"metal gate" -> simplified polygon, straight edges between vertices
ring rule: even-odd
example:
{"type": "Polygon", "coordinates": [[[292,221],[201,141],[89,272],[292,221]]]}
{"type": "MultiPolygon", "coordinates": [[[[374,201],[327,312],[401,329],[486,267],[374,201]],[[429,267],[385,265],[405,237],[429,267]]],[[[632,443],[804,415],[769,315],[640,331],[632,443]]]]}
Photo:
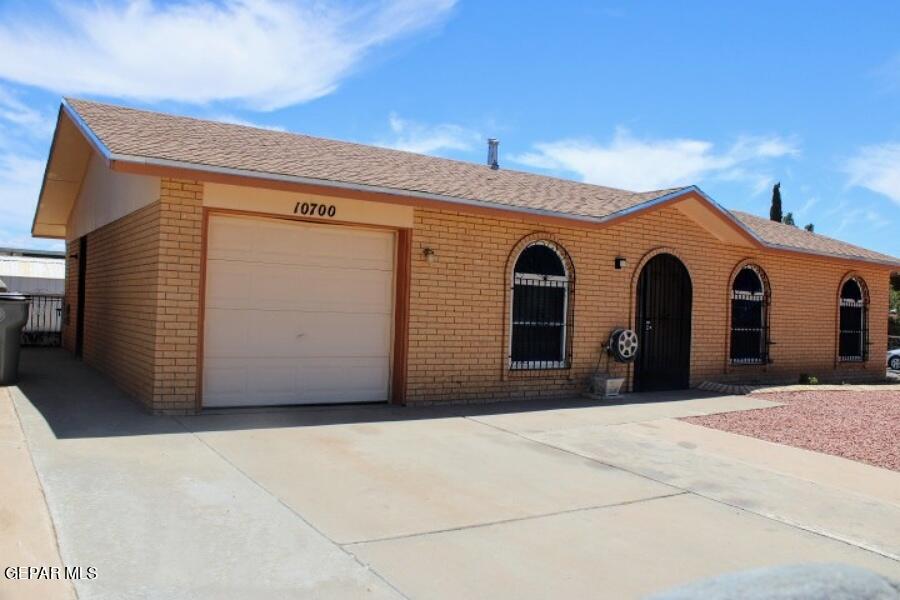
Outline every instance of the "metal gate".
{"type": "Polygon", "coordinates": [[[61,333],[63,300],[63,296],[47,295],[27,295],[30,304],[28,320],[23,329],[21,336],[21,345],[26,346],[61,346],[61,333]]]}
{"type": "Polygon", "coordinates": [[[640,340],[638,353],[635,364],[635,391],[647,391],[689,388],[691,341],[692,286],[687,270],[681,261],[671,254],[660,254],[651,259],[643,268],[638,283],[637,296],[636,327],[640,340]]]}

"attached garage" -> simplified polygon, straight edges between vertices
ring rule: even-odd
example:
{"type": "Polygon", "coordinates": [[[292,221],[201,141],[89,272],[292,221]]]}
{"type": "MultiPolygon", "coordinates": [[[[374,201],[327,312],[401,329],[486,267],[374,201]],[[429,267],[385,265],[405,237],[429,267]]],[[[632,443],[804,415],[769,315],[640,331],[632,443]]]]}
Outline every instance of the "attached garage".
{"type": "Polygon", "coordinates": [[[202,403],[209,407],[347,402],[383,402],[389,399],[394,286],[395,232],[389,231],[240,216],[212,215],[208,222],[204,313],[202,403]]]}

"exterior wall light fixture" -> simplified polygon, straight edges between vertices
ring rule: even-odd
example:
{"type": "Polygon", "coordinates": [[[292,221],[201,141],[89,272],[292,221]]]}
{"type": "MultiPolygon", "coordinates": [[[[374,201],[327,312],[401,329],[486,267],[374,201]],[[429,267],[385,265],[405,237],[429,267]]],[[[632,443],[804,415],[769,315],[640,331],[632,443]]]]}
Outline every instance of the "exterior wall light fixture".
{"type": "Polygon", "coordinates": [[[436,254],[433,249],[429,247],[425,247],[423,250],[423,255],[427,263],[431,264],[436,261],[436,254]]]}
{"type": "Polygon", "coordinates": [[[620,270],[624,268],[627,264],[627,259],[623,257],[619,256],[621,257],[616,257],[614,260],[615,269],[620,270]]]}

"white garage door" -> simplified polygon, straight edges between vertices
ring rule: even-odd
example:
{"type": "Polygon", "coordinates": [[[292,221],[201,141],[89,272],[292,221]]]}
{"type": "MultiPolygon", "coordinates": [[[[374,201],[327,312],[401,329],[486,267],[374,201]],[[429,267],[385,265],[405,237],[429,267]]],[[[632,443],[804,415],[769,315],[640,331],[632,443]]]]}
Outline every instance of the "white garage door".
{"type": "Polygon", "coordinates": [[[213,216],[209,224],[206,280],[203,397],[204,406],[228,406],[387,401],[389,392],[393,297],[394,233],[265,219],[213,216]]]}

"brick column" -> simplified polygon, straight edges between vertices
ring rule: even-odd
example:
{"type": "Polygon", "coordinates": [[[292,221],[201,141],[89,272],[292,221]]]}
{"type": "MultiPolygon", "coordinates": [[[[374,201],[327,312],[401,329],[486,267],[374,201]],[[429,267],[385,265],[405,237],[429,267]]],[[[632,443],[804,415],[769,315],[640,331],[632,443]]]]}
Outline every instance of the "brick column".
{"type": "Polygon", "coordinates": [[[179,413],[192,413],[198,409],[197,384],[200,296],[202,223],[202,184],[194,181],[163,178],[161,182],[160,201],[160,244],[159,248],[155,364],[152,410],[156,412],[179,413]]]}

